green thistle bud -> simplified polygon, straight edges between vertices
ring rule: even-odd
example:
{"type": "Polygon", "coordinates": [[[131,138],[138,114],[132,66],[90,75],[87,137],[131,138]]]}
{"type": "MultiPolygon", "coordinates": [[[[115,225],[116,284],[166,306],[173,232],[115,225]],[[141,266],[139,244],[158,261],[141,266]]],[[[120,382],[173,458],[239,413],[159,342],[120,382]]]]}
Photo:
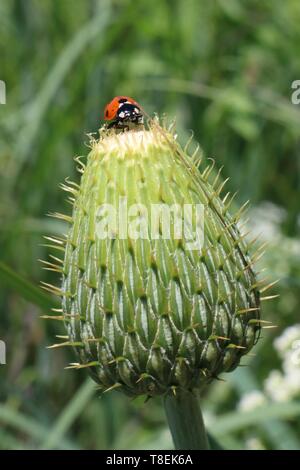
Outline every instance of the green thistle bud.
{"type": "Polygon", "coordinates": [[[66,241],[61,290],[63,313],[69,338],[64,344],[75,346],[80,362],[71,366],[75,368],[87,367],[95,380],[103,391],[116,388],[131,396],[144,394],[151,396],[164,394],[170,391],[200,389],[222,373],[235,369],[243,356],[253,347],[260,329],[259,310],[259,293],[247,245],[237,227],[237,218],[228,213],[229,202],[219,197],[223,184],[218,187],[218,177],[212,185],[208,180],[212,167],[208,167],[201,174],[195,157],[191,158],[180,148],[172,134],[155,124],[149,130],[129,131],[118,135],[113,131],[94,141],[86,165],[81,166],[82,176],[80,186],[73,184],[63,187],[74,196],[73,215],[67,218],[71,225],[66,241]],[[191,246],[191,226],[200,221],[201,245],[191,246]],[[153,206],[162,211],[169,223],[169,231],[166,236],[163,217],[157,217],[153,233],[153,206]],[[187,206],[191,214],[186,232],[184,210],[187,206]]]}

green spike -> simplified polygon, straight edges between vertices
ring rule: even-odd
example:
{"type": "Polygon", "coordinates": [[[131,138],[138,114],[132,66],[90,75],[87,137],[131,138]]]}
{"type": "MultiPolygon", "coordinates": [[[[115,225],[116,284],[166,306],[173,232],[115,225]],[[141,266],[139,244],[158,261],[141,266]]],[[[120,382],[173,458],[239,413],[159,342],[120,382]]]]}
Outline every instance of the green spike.
{"type": "Polygon", "coordinates": [[[67,319],[63,316],[46,315],[43,315],[39,317],[42,319],[47,319],[59,321],[67,321],[67,319]]]}
{"type": "Polygon", "coordinates": [[[261,297],[260,298],[261,301],[265,301],[272,300],[279,297],[281,295],[277,294],[276,295],[272,295],[261,297]]]}
{"type": "Polygon", "coordinates": [[[83,347],[84,345],[84,343],[79,341],[78,342],[66,341],[66,342],[54,344],[50,346],[47,346],[47,349],[52,349],[64,347],[83,347]]]}
{"type": "Polygon", "coordinates": [[[271,288],[275,285],[281,280],[279,279],[276,280],[272,282],[260,289],[260,293],[263,293],[271,288]]]}
{"type": "Polygon", "coordinates": [[[122,387],[122,384],[117,382],[118,383],[116,383],[110,387],[106,388],[103,393],[106,393],[112,391],[121,387],[122,387]]]}
{"type": "Polygon", "coordinates": [[[83,364],[77,363],[72,363],[68,366],[64,368],[66,369],[81,369],[95,367],[99,366],[101,364],[97,361],[93,361],[88,363],[83,364]]]}
{"type": "Polygon", "coordinates": [[[220,185],[216,191],[216,195],[219,197],[224,188],[226,184],[229,180],[230,179],[229,177],[225,179],[220,185]]]}
{"type": "Polygon", "coordinates": [[[221,173],[224,167],[225,166],[221,166],[218,171],[214,180],[212,184],[212,187],[214,190],[217,184],[221,173]]]}
{"type": "Polygon", "coordinates": [[[192,131],[191,130],[191,134],[186,143],[184,148],[184,152],[187,153],[188,153],[188,149],[193,140],[194,136],[194,132],[192,131]]]}
{"type": "Polygon", "coordinates": [[[212,160],[212,164],[206,167],[204,171],[202,173],[202,175],[201,175],[204,181],[207,181],[209,176],[213,169],[215,165],[215,160],[213,159],[209,159],[212,160]]]}

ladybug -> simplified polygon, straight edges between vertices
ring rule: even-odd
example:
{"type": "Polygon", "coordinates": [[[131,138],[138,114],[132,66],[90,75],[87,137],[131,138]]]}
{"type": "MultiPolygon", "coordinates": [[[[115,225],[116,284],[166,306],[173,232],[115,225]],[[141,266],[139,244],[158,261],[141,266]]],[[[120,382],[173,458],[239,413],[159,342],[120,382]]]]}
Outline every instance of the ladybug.
{"type": "Polygon", "coordinates": [[[104,121],[112,121],[108,124],[107,128],[125,129],[129,130],[131,124],[135,125],[139,125],[143,124],[143,116],[139,105],[136,101],[129,97],[125,96],[115,96],[112,101],[107,104],[104,110],[104,121]]]}

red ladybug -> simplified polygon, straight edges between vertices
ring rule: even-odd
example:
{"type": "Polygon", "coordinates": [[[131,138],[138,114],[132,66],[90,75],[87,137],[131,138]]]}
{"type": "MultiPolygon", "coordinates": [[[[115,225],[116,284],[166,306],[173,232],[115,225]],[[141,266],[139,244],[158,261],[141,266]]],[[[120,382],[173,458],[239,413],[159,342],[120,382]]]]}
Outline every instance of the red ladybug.
{"type": "Polygon", "coordinates": [[[118,96],[114,97],[112,101],[106,105],[104,112],[104,120],[109,121],[113,121],[108,124],[107,128],[129,129],[131,124],[138,125],[143,124],[143,116],[139,105],[136,101],[129,97],[125,96],[118,96]]]}

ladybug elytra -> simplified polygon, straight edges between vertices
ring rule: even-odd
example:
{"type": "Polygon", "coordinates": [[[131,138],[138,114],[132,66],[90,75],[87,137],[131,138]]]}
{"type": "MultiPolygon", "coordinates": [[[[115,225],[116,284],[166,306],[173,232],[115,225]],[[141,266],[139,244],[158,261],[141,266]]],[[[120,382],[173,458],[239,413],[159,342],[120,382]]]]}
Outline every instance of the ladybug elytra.
{"type": "Polygon", "coordinates": [[[111,121],[107,127],[110,128],[125,129],[129,129],[130,124],[137,125],[143,124],[143,116],[139,105],[136,101],[131,98],[127,96],[115,96],[111,102],[106,105],[104,112],[104,120],[111,121]]]}

